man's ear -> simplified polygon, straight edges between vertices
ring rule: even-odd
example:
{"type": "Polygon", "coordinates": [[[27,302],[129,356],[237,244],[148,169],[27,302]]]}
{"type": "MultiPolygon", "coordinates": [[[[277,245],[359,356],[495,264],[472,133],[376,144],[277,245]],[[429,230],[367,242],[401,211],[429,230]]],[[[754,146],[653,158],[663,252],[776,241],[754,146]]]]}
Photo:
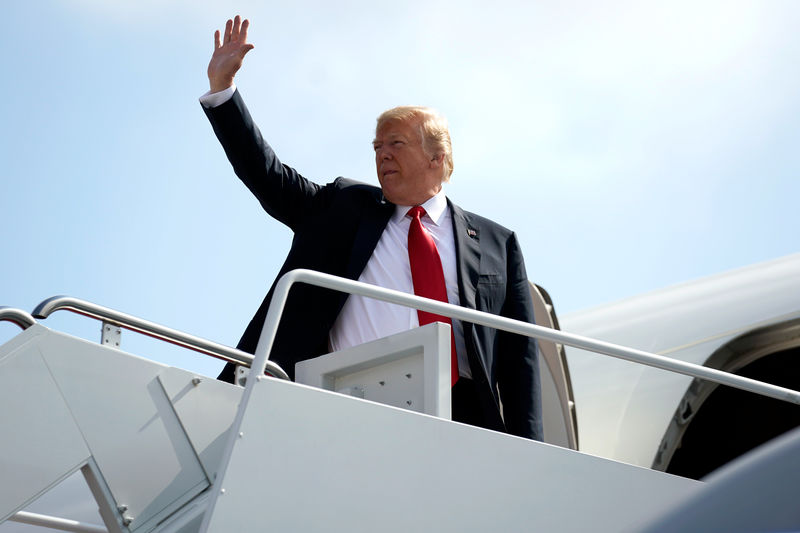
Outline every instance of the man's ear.
{"type": "Polygon", "coordinates": [[[441,168],[443,164],[444,157],[444,153],[438,153],[440,154],[436,154],[431,158],[429,166],[431,168],[441,168]]]}

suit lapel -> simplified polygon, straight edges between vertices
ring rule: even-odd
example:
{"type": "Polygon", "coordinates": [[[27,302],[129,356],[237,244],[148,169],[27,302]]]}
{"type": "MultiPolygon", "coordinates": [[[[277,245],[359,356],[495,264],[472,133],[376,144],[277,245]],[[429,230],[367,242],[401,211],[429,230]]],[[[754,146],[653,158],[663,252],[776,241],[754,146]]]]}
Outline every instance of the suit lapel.
{"type": "Polygon", "coordinates": [[[454,236],[458,274],[459,294],[462,306],[472,309],[476,309],[476,289],[478,280],[481,254],[478,227],[470,222],[470,216],[448,199],[448,204],[452,213],[454,236]]]}
{"type": "Polygon", "coordinates": [[[346,277],[355,280],[360,276],[373,252],[379,240],[381,235],[394,211],[395,205],[383,200],[370,208],[364,210],[364,214],[357,230],[346,272],[346,277]]]}

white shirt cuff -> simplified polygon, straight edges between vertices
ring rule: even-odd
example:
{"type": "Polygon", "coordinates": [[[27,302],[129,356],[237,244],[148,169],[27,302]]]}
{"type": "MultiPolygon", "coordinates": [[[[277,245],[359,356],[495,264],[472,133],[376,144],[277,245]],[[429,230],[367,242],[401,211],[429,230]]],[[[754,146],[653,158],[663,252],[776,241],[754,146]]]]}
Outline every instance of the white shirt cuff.
{"type": "Polygon", "coordinates": [[[236,89],[235,84],[230,87],[221,91],[213,93],[210,91],[207,92],[199,98],[200,103],[207,108],[216,108],[231,99],[236,89]]]}

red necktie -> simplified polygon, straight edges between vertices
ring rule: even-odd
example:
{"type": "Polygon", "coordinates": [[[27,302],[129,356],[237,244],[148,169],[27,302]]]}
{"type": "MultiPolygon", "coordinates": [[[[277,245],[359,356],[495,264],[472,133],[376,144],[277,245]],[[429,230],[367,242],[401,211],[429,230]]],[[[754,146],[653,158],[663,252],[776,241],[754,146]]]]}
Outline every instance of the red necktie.
{"type": "MultiPolygon", "coordinates": [[[[441,261],[433,238],[423,226],[420,219],[427,212],[420,206],[415,206],[408,211],[407,216],[412,217],[408,235],[408,250],[414,291],[416,295],[444,302],[448,302],[444,275],[441,261]]],[[[420,310],[417,310],[420,326],[437,321],[451,325],[451,384],[453,385],[457,382],[459,375],[452,323],[450,318],[420,310]]]]}

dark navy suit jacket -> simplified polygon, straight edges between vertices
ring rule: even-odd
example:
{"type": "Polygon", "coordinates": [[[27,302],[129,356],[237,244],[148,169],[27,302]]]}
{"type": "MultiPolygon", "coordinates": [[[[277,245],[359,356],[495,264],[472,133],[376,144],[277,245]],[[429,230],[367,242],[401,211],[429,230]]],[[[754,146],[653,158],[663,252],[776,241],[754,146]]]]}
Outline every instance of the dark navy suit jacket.
{"type": "MultiPolygon", "coordinates": [[[[292,168],[281,163],[252,120],[237,90],[231,100],[215,108],[204,109],[236,173],[269,214],[292,229],[295,237],[278,277],[295,268],[305,268],[357,280],[370,257],[394,209],[394,205],[385,200],[379,188],[339,177],[327,185],[319,185],[304,178],[292,168]]],[[[470,366],[488,428],[538,440],[542,437],[539,370],[536,342],[532,339],[464,322],[464,333],[470,366]]],[[[463,210],[448,200],[453,220],[460,300],[462,306],[533,323],[533,308],[522,254],[514,233],[487,219],[463,210]]],[[[348,295],[304,284],[295,284],[291,290],[270,356],[293,377],[295,363],[328,352],[328,335],[348,295]]],[[[254,353],[275,286],[275,282],[242,336],[238,348],[249,353],[254,353]]],[[[219,378],[233,382],[233,366],[228,364],[219,378]]]]}

